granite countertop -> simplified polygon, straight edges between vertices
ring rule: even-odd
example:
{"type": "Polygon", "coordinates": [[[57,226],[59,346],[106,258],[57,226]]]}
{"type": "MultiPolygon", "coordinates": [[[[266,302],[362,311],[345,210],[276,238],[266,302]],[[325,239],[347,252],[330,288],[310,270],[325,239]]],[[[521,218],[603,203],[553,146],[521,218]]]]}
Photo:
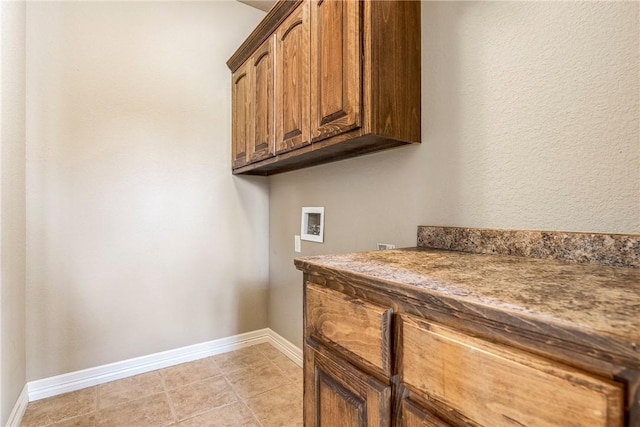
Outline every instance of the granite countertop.
{"type": "Polygon", "coordinates": [[[530,319],[560,328],[566,327],[604,338],[604,343],[613,342],[626,348],[626,355],[636,361],[640,361],[640,269],[636,268],[570,263],[553,259],[537,259],[512,256],[479,254],[427,248],[410,248],[405,249],[318,256],[295,259],[296,268],[309,272],[327,272],[328,268],[342,277],[407,288],[438,297],[459,300],[464,303],[499,311],[524,321],[530,319]]]}

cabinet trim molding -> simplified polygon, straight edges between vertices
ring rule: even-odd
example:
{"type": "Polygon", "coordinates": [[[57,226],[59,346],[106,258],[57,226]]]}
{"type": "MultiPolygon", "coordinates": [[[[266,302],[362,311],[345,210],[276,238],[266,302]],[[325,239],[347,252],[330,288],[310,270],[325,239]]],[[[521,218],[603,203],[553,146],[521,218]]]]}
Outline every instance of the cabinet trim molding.
{"type": "Polygon", "coordinates": [[[287,0],[277,2],[269,11],[265,17],[241,45],[227,62],[228,68],[234,73],[253,53],[276,29],[286,18],[303,0],[287,0]]]}

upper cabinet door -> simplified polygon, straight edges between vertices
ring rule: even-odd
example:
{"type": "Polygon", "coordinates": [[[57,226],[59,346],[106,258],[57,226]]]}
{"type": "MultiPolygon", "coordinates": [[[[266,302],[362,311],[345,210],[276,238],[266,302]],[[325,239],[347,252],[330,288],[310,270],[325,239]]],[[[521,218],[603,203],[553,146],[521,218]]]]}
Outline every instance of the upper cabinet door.
{"type": "Polygon", "coordinates": [[[362,5],[360,1],[346,0],[313,0],[311,4],[311,129],[312,141],[317,141],[360,127],[361,123],[362,78],[361,71],[362,46],[361,35],[361,15],[362,5]]]}
{"type": "Polygon", "coordinates": [[[232,159],[233,167],[239,167],[248,163],[249,156],[247,151],[252,138],[251,125],[253,121],[251,99],[251,79],[249,71],[250,60],[238,68],[232,77],[232,96],[233,100],[232,119],[233,144],[232,145],[232,159]]]}
{"type": "Polygon", "coordinates": [[[309,5],[306,1],[298,7],[279,27],[276,33],[277,70],[276,123],[276,152],[282,153],[311,143],[310,138],[310,96],[309,73],[310,58],[309,41],[309,5]]]}
{"type": "Polygon", "coordinates": [[[275,139],[274,128],[274,39],[271,37],[260,46],[250,60],[251,67],[253,106],[254,121],[250,124],[253,126],[253,133],[252,142],[249,147],[251,161],[257,161],[274,155],[274,143],[275,139]]]}

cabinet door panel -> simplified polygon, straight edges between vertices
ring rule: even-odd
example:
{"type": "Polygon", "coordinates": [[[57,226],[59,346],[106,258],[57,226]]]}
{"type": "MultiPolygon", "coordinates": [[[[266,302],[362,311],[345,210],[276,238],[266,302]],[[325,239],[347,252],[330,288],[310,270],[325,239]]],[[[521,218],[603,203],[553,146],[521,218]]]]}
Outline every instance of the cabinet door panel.
{"type": "Polygon", "coordinates": [[[233,167],[238,167],[247,164],[249,158],[248,151],[248,147],[252,138],[251,126],[253,119],[251,99],[251,79],[249,71],[250,62],[246,62],[232,75],[232,95],[233,99],[232,122],[232,157],[233,167]]]}
{"type": "Polygon", "coordinates": [[[324,425],[331,426],[336,425],[339,419],[342,426],[366,426],[365,413],[365,400],[345,387],[336,379],[321,369],[318,369],[317,377],[315,382],[318,408],[316,414],[319,427],[324,425]]]}
{"type": "Polygon", "coordinates": [[[451,425],[445,422],[436,416],[412,401],[406,398],[402,400],[401,407],[401,427],[451,427],[451,425]]]}
{"type": "Polygon", "coordinates": [[[362,54],[361,35],[361,1],[319,0],[311,3],[311,56],[312,60],[311,73],[311,123],[312,141],[317,141],[361,126],[361,107],[362,93],[361,58],[362,54]]]}
{"type": "Polygon", "coordinates": [[[253,122],[253,135],[249,149],[251,161],[259,160],[274,155],[274,89],[274,63],[273,38],[269,38],[265,43],[258,48],[251,61],[252,67],[252,82],[253,110],[254,121],[253,122]]]}
{"type": "Polygon", "coordinates": [[[309,130],[310,126],[310,101],[309,68],[310,55],[309,44],[309,5],[306,1],[297,9],[281,24],[276,33],[277,47],[277,86],[278,90],[276,105],[276,149],[279,154],[311,143],[309,130]]]}
{"type": "Polygon", "coordinates": [[[329,353],[321,353],[305,344],[305,419],[309,426],[318,427],[322,426],[331,427],[339,426],[344,427],[381,427],[390,425],[391,413],[390,405],[391,399],[391,387],[360,371],[353,366],[329,353]]]}
{"type": "Polygon", "coordinates": [[[520,425],[527,426],[572,426],[607,427],[622,426],[624,422],[624,392],[622,384],[589,375],[564,365],[514,349],[475,338],[436,324],[404,316],[402,320],[402,358],[400,372],[402,382],[428,399],[437,401],[457,410],[460,414],[481,425],[494,427],[520,425]]]}

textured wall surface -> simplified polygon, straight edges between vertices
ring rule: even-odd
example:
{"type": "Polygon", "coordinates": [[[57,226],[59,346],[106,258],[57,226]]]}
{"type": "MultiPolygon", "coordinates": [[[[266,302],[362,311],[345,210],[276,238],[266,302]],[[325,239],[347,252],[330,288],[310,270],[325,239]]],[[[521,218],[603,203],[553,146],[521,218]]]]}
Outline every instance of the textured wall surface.
{"type": "Polygon", "coordinates": [[[448,225],[452,226],[602,232],[640,233],[640,59],[639,4],[635,2],[422,2],[422,144],[270,177],[270,275],[269,326],[296,344],[301,345],[302,325],[302,277],[291,261],[296,256],[375,249],[375,242],[394,243],[398,246],[415,246],[417,225],[448,225]],[[293,253],[293,235],[300,232],[300,208],[304,206],[325,206],[325,244],[303,242],[301,255],[293,253]]]}
{"type": "Polygon", "coordinates": [[[217,2],[28,2],[27,7],[27,176],[28,248],[27,309],[28,381],[267,327],[268,259],[268,184],[265,180],[233,178],[230,172],[231,107],[230,74],[225,62],[265,13],[233,1],[217,2]]]}
{"type": "Polygon", "coordinates": [[[25,315],[26,248],[25,179],[25,32],[26,17],[24,2],[0,2],[0,74],[1,78],[0,97],[0,272],[0,425],[4,425],[25,384],[26,372],[25,315]]]}

